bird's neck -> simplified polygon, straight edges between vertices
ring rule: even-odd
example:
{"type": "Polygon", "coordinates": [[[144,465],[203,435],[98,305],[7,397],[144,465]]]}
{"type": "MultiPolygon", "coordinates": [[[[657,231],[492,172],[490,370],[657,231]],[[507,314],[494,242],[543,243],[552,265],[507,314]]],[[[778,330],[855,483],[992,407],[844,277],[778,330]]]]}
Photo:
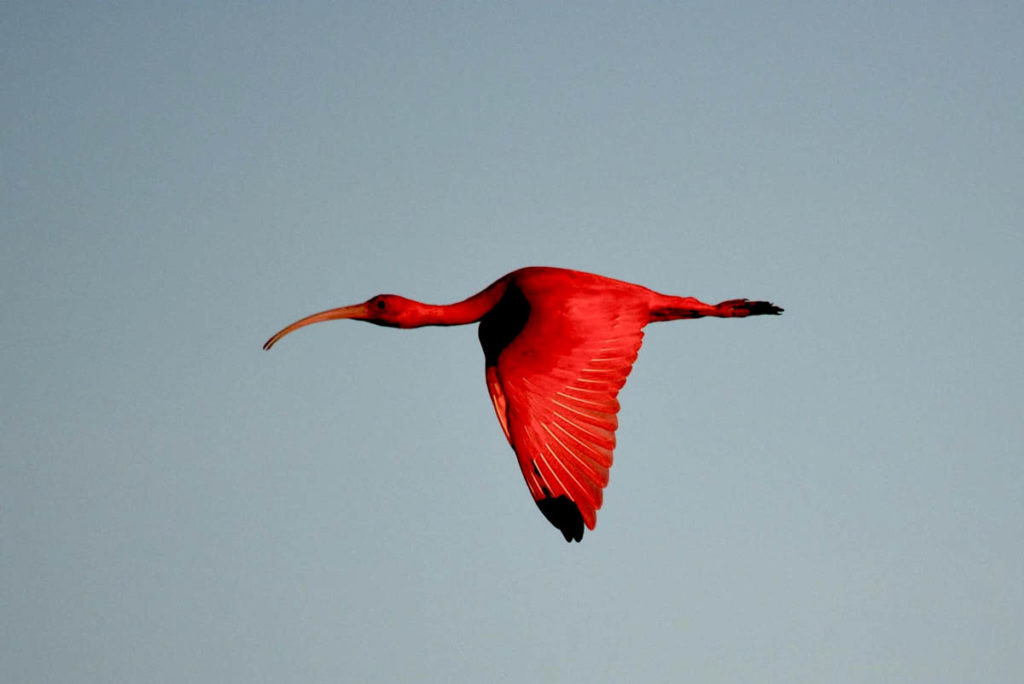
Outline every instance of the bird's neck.
{"type": "Polygon", "coordinates": [[[508,284],[503,279],[494,283],[484,290],[462,301],[445,305],[437,305],[415,302],[403,323],[403,327],[442,326],[462,325],[477,322],[493,308],[501,298],[508,284]]]}

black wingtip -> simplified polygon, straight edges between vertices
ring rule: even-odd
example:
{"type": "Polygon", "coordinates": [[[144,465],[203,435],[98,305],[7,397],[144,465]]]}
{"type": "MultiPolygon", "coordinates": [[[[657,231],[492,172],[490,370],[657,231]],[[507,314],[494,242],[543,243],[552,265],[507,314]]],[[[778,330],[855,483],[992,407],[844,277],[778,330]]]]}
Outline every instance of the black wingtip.
{"type": "Polygon", "coordinates": [[[548,521],[559,529],[567,542],[581,542],[584,531],[584,521],[577,505],[565,495],[555,497],[547,497],[536,501],[537,506],[548,521]]]}

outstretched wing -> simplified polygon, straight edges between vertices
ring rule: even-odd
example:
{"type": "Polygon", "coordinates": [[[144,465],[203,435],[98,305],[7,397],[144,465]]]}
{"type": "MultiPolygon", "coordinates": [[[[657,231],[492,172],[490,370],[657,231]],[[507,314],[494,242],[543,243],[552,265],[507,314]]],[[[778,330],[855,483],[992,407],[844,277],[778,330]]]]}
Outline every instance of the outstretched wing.
{"type": "Polygon", "coordinates": [[[610,298],[607,292],[582,291],[551,305],[547,300],[531,301],[525,325],[487,368],[487,384],[500,424],[516,454],[529,490],[544,516],[561,531],[567,541],[582,539],[584,525],[593,530],[612,462],[619,405],[616,397],[627,378],[642,343],[643,328],[649,320],[649,312],[635,297],[610,298]]]}

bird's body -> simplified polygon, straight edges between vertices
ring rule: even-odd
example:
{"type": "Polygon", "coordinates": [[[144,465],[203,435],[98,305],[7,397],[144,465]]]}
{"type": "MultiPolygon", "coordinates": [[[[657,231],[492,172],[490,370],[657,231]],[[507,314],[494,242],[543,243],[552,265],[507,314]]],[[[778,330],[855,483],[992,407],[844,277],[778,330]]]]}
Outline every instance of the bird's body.
{"type": "Polygon", "coordinates": [[[283,336],[300,327],[325,320],[354,318],[392,327],[408,328],[429,325],[458,325],[479,322],[479,338],[484,352],[486,381],[498,420],[517,457],[531,495],[546,518],[561,531],[567,541],[582,539],[584,525],[593,530],[612,461],[619,405],[616,396],[625,382],[642,343],[644,326],[653,322],[708,316],[731,317],[781,313],[782,309],[769,303],[737,299],[710,306],[694,298],[664,295],[641,286],[592,274],[559,268],[529,267],[509,273],[476,295],[455,304],[443,306],[428,305],[393,295],[379,295],[359,305],[330,310],[301,319],[279,332],[264,345],[267,350],[283,336]]]}

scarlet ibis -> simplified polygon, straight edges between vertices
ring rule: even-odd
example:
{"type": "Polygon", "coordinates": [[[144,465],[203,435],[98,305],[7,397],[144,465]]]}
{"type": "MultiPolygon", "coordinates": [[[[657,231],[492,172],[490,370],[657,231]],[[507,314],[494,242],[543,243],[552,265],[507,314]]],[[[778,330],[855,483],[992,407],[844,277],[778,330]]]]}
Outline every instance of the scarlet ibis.
{"type": "Polygon", "coordinates": [[[613,458],[619,404],[617,399],[641,347],[644,328],[648,323],[708,316],[727,318],[781,314],[783,309],[769,302],[731,299],[712,306],[691,297],[664,295],[642,286],[589,273],[550,267],[528,267],[507,274],[477,294],[451,305],[431,305],[389,294],[380,294],[360,304],[331,309],[300,319],[273,335],[263,346],[267,350],[288,333],[316,322],[338,319],[354,319],[394,328],[461,325],[479,322],[478,335],[484,353],[486,383],[501,428],[514,451],[529,490],[542,514],[561,532],[566,541],[581,541],[585,527],[594,529],[613,458]]]}

